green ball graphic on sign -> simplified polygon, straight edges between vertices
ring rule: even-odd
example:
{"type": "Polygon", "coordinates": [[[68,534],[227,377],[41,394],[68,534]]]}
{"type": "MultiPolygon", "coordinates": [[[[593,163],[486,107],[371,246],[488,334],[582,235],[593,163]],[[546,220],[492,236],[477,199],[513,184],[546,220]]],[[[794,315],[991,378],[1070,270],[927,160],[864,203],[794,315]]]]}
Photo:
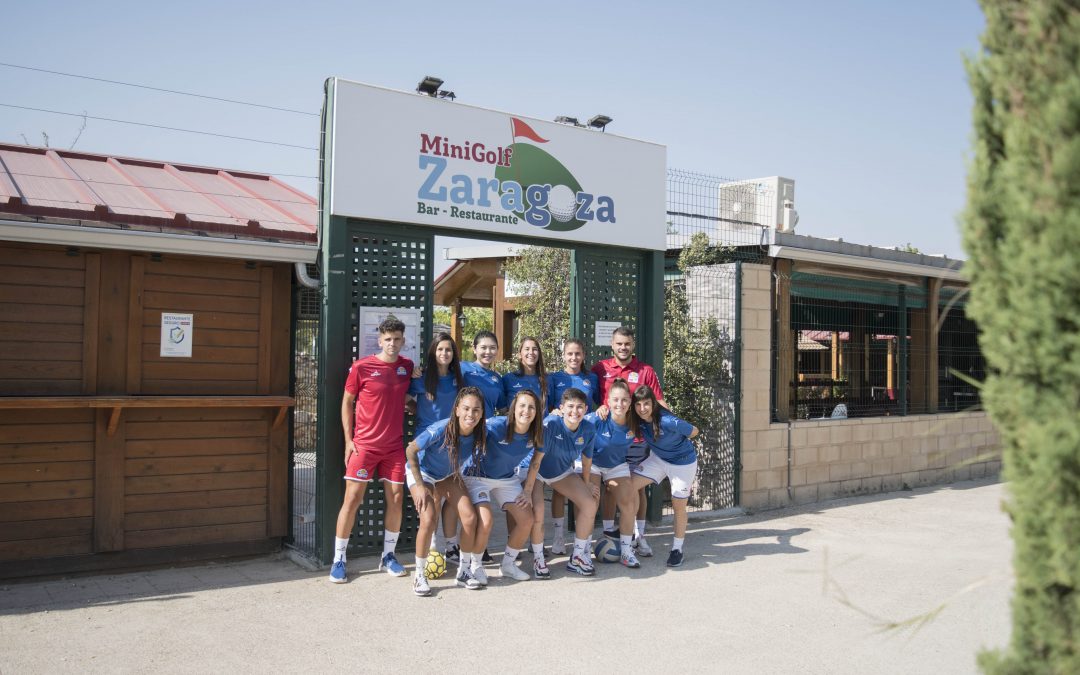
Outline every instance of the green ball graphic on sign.
{"type": "MultiPolygon", "coordinates": [[[[550,185],[548,204],[548,210],[552,216],[551,222],[543,229],[554,231],[571,231],[583,226],[584,222],[575,217],[577,206],[576,194],[583,189],[579,182],[561,162],[543,149],[528,143],[515,143],[510,146],[513,152],[512,166],[500,166],[496,168],[495,177],[500,181],[517,181],[525,190],[531,185],[550,185]]],[[[524,218],[523,212],[515,212],[519,218],[524,218]]]]}

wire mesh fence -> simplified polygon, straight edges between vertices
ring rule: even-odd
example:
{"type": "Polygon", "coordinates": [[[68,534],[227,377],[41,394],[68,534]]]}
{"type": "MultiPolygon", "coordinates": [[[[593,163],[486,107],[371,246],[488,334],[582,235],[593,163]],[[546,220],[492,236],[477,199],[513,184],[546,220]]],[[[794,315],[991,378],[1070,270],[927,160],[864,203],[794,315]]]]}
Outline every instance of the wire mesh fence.
{"type": "Polygon", "coordinates": [[[934,281],[860,278],[804,272],[796,270],[776,275],[778,288],[787,288],[791,304],[776,313],[774,411],[777,420],[889,416],[966,410],[980,405],[978,384],[983,378],[985,365],[978,348],[976,327],[964,312],[965,289],[958,287],[939,288],[934,281]]]}
{"type": "Polygon", "coordinates": [[[317,350],[319,331],[319,293],[316,289],[298,288],[296,292],[295,305],[293,365],[293,389],[296,402],[293,413],[290,480],[291,492],[291,534],[288,545],[313,558],[316,554],[315,525],[316,521],[316,465],[318,381],[317,350]]]}
{"type": "Polygon", "coordinates": [[[766,179],[746,181],[740,181],[683,170],[669,168],[667,172],[667,250],[672,251],[680,250],[688,245],[696,232],[707,235],[710,245],[728,247],[744,252],[756,252],[766,245],[768,228],[776,226],[777,208],[777,182],[766,179]]]}
{"type": "MultiPolygon", "coordinates": [[[[695,441],[698,453],[698,472],[689,503],[690,511],[704,511],[730,508],[737,504],[737,431],[738,305],[740,267],[738,262],[691,267],[666,283],[665,340],[665,399],[675,413],[698,427],[701,433],[695,441]]],[[[671,513],[670,503],[665,503],[665,513],[671,513]]]]}

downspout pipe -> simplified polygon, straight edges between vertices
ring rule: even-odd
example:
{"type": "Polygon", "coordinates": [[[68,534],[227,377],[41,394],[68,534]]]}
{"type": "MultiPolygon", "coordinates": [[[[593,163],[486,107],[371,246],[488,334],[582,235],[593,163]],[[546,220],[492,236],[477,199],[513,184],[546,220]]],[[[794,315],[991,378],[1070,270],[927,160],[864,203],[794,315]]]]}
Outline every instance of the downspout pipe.
{"type": "Polygon", "coordinates": [[[299,283],[306,288],[315,289],[320,289],[320,281],[311,277],[308,273],[307,268],[307,263],[297,262],[299,263],[295,263],[295,275],[299,283]]]}

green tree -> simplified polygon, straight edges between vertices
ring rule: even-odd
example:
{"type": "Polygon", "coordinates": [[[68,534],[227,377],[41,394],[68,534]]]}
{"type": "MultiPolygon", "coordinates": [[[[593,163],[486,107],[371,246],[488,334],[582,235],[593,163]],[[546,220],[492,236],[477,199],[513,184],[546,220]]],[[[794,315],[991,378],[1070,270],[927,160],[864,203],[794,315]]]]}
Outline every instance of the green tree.
{"type": "MultiPolygon", "coordinates": [[[[462,346],[462,360],[467,362],[475,359],[471,342],[476,333],[482,330],[492,331],[493,327],[492,309],[483,307],[462,307],[462,313],[465,320],[462,333],[464,342],[462,346]]],[[[433,313],[434,323],[450,325],[453,319],[450,307],[436,306],[433,313]]]]}
{"type": "Polygon", "coordinates": [[[1012,607],[1013,624],[1010,645],[1003,653],[983,653],[979,662],[984,671],[995,673],[1080,673],[1080,416],[1080,182],[1080,5],[1074,0],[981,0],[987,20],[980,53],[968,66],[974,98],[974,155],[968,182],[968,204],[964,218],[964,242],[970,258],[965,268],[971,280],[970,313],[980,326],[980,346],[989,366],[982,399],[1001,436],[1004,454],[1004,475],[1010,486],[1006,509],[1013,522],[1015,585],[1012,607]]]}
{"type": "Polygon", "coordinates": [[[528,247],[519,251],[518,257],[507,259],[503,269],[509,287],[517,293],[515,300],[518,319],[517,336],[526,335],[536,337],[540,342],[545,358],[545,366],[549,372],[562,368],[560,347],[562,340],[569,336],[570,320],[570,252],[565,249],[538,247],[528,247]]]}
{"type": "MultiPolygon", "coordinates": [[[[665,286],[664,335],[664,398],[675,413],[697,426],[701,432],[698,443],[699,482],[693,497],[695,506],[718,508],[725,506],[721,474],[732,470],[731,465],[725,463],[725,455],[733,451],[731,437],[728,431],[734,423],[734,391],[732,373],[734,358],[734,317],[712,317],[696,320],[691,318],[685,279],[669,282],[665,286]]],[[[716,279],[730,279],[733,272],[710,267],[730,260],[730,250],[710,246],[706,234],[698,232],[680,254],[678,265],[681,273],[712,276],[716,279]]]]}

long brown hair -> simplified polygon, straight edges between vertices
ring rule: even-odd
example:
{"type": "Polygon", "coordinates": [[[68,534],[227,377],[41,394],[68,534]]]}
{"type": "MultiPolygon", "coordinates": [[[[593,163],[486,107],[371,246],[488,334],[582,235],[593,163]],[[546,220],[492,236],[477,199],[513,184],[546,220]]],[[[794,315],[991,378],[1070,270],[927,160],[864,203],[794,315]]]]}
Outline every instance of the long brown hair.
{"type": "Polygon", "coordinates": [[[451,465],[456,474],[458,470],[458,460],[460,445],[460,422],[457,416],[457,409],[460,402],[467,396],[476,397],[480,403],[480,418],[472,433],[474,440],[474,452],[477,447],[483,448],[486,441],[486,421],[484,415],[484,399],[480,390],[473,386],[462,387],[458,392],[454,402],[449,420],[445,430],[444,445],[447,449],[451,465]]]}
{"type": "Polygon", "coordinates": [[[546,386],[546,372],[541,344],[537,338],[530,336],[525,336],[520,339],[518,354],[518,362],[517,375],[521,376],[524,375],[524,365],[520,358],[520,352],[525,343],[531,341],[535,343],[538,351],[538,357],[535,369],[535,373],[538,377],[540,390],[542,394],[547,391],[546,386]]]}
{"type": "Polygon", "coordinates": [[[452,346],[453,356],[448,368],[449,373],[453,375],[456,387],[461,387],[463,380],[460,368],[460,355],[456,343],[448,333],[444,332],[435,333],[426,355],[424,367],[424,388],[429,400],[434,400],[437,392],[439,379],[438,366],[436,358],[436,352],[439,344],[444,341],[449,341],[452,346]]]}
{"type": "MultiPolygon", "coordinates": [[[[634,425],[633,399],[628,385],[625,379],[621,378],[615,378],[609,388],[608,393],[609,397],[612,390],[620,389],[625,391],[627,395],[631,400],[630,410],[627,411],[627,420],[636,438],[638,435],[638,429],[634,425]]],[[[607,400],[602,403],[607,406],[607,400]]]]}
{"type": "Polygon", "coordinates": [[[534,419],[530,425],[528,433],[531,437],[535,449],[539,449],[543,447],[543,416],[539,399],[535,393],[528,389],[522,389],[515,396],[510,405],[507,415],[507,429],[504,441],[508,442],[512,440],[515,432],[515,428],[514,419],[517,400],[523,396],[531,396],[534,400],[536,413],[534,419]]]}
{"type": "Polygon", "coordinates": [[[632,402],[630,412],[630,417],[631,429],[636,438],[641,438],[641,426],[644,421],[637,412],[636,406],[637,402],[648,399],[652,402],[652,419],[650,424],[654,440],[660,437],[660,419],[662,411],[655,394],[649,386],[645,385],[639,385],[631,396],[632,402]]]}

